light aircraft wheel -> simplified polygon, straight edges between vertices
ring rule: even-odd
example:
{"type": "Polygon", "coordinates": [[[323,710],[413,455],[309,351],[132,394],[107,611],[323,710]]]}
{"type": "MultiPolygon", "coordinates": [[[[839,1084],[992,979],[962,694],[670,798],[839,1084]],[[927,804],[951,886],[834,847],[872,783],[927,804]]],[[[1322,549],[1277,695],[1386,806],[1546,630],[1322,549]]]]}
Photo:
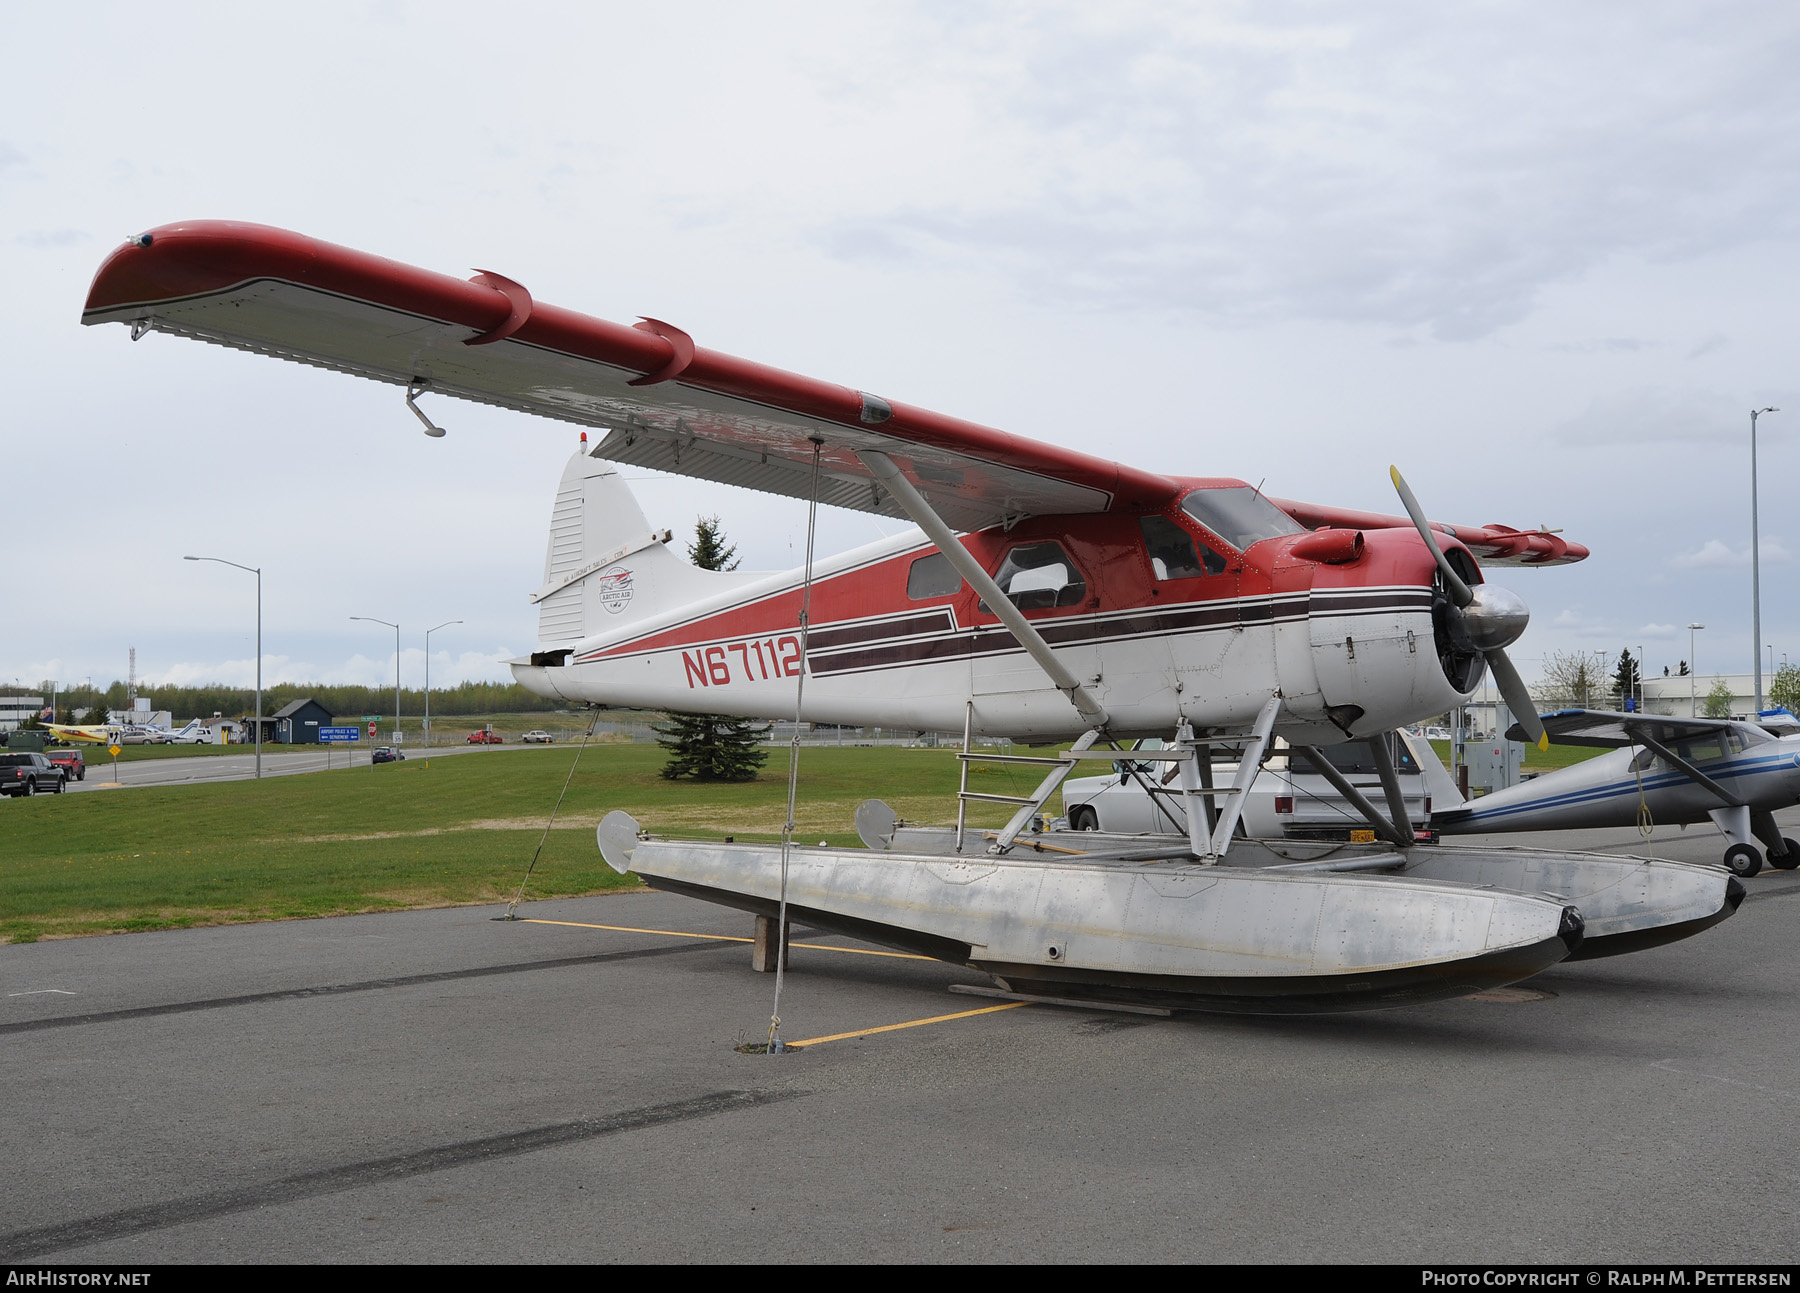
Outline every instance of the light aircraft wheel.
{"type": "Polygon", "coordinates": [[[1098,830],[1097,814],[1093,808],[1084,805],[1073,808],[1069,816],[1069,822],[1072,829],[1078,831],[1094,831],[1098,830]]]}
{"type": "Polygon", "coordinates": [[[1800,866],[1800,843],[1788,838],[1782,838],[1783,851],[1780,855],[1770,854],[1768,859],[1771,866],[1780,870],[1793,870],[1800,866]]]}
{"type": "Polygon", "coordinates": [[[1724,856],[1724,865],[1735,875],[1741,877],[1752,877],[1759,873],[1762,868],[1762,856],[1754,847],[1744,844],[1735,844],[1728,849],[1724,856]]]}

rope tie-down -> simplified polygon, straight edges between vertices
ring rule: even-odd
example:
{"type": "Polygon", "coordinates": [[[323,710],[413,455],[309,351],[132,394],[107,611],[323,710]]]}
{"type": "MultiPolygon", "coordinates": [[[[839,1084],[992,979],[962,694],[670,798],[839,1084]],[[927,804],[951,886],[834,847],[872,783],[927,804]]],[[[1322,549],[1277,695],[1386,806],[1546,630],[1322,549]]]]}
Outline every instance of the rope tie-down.
{"type": "Polygon", "coordinates": [[[780,1007],[786,964],[789,863],[795,820],[804,688],[807,671],[807,652],[816,532],[817,503],[823,441],[815,437],[812,441],[813,447],[801,607],[799,612],[800,666],[796,680],[796,707],[791,742],[787,794],[787,808],[781,841],[779,910],[775,933],[775,975],[774,995],[767,1040],[767,1053],[778,1054],[786,1049],[780,1038],[780,1007]]]}
{"type": "Polygon", "coordinates": [[[571,765],[563,787],[553,807],[526,871],[513,900],[509,903],[506,915],[493,919],[516,920],[516,911],[522,899],[523,892],[550,833],[584,751],[597,726],[599,711],[595,710],[571,765]]]}

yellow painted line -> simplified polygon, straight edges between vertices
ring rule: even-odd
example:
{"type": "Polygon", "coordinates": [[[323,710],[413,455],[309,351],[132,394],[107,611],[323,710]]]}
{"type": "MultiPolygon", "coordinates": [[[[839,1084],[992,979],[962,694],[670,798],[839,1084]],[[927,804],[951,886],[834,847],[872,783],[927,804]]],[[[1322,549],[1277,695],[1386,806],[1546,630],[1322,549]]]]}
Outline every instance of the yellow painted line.
{"type": "MultiPolygon", "coordinates": [[[[683,932],[531,918],[520,918],[520,923],[540,923],[550,925],[598,929],[620,932],[631,932],[722,941],[752,942],[752,938],[737,936],[711,935],[683,932]]],[[[919,955],[881,950],[852,948],[813,944],[789,943],[790,948],[795,948],[928,961],[934,958],[919,955]]]]}
{"type": "Polygon", "coordinates": [[[892,951],[813,944],[789,943],[790,947],[893,958],[929,961],[935,959],[927,956],[892,951]]]}
{"type": "Polygon", "coordinates": [[[599,929],[620,932],[630,932],[719,941],[750,942],[754,940],[746,937],[701,934],[688,932],[638,928],[532,918],[521,918],[520,923],[537,923],[560,926],[599,929]]]}
{"type": "Polygon", "coordinates": [[[799,1041],[784,1043],[788,1048],[801,1048],[841,1040],[854,1038],[960,1019],[1013,1009],[1032,1004],[1028,1002],[1010,1002],[1003,1004],[966,1011],[846,1032],[799,1041]]]}

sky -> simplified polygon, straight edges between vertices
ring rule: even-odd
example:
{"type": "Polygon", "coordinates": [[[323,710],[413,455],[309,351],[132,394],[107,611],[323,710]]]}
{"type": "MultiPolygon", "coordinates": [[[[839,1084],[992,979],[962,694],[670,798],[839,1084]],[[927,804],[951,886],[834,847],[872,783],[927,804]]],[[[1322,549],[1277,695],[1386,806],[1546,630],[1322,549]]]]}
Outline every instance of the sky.
{"type": "MultiPolygon", "coordinates": [[[[78,325],[86,288],[102,258],[129,234],[182,218],[268,223],[446,273],[496,270],[547,302],[610,319],[666,318],[707,346],[1161,472],[1242,477],[1279,496],[1393,513],[1392,462],[1440,521],[1557,527],[1595,554],[1571,568],[1491,571],[1533,608],[1513,657],[1529,679],[1546,652],[1644,649],[1651,674],[1686,657],[1693,621],[1701,672],[1751,668],[1749,410],[1777,405],[1760,423],[1763,642],[1800,660],[1796,286],[1800,256],[1800,8],[1777,4],[853,4],[811,5],[408,4],[31,6],[3,18],[13,58],[0,88],[0,467],[11,522],[0,572],[0,683],[123,679],[131,646],[145,682],[250,684],[255,670],[255,579],[189,553],[263,567],[264,681],[392,684],[394,630],[352,615],[399,622],[405,685],[423,684],[428,627],[432,685],[508,676],[503,661],[531,649],[550,504],[575,428],[479,406],[435,401],[445,440],[426,440],[395,388],[160,335],[78,325]]],[[[627,469],[649,520],[682,534],[715,513],[749,569],[798,565],[805,504],[627,469]]],[[[838,551],[899,530],[898,522],[835,510],[821,520],[821,549],[838,551]]]]}

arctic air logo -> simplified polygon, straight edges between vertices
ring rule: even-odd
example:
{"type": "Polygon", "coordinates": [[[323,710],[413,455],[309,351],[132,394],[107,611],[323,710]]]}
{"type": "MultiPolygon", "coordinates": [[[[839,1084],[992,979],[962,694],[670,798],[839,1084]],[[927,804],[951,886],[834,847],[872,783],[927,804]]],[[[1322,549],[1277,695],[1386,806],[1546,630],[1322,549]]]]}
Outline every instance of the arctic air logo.
{"type": "Polygon", "coordinates": [[[630,569],[615,565],[601,572],[596,576],[599,600],[608,613],[617,614],[626,609],[635,594],[630,569]]]}

